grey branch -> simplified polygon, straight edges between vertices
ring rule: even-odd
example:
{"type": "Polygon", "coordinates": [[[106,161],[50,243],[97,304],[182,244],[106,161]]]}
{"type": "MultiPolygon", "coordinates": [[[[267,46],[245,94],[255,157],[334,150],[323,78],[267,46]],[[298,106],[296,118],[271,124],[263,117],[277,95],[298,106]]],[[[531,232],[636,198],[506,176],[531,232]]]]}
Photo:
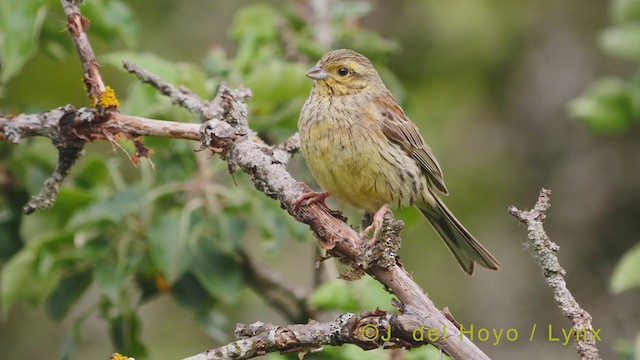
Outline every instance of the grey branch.
{"type": "Polygon", "coordinates": [[[528,211],[519,210],[512,205],[507,211],[527,226],[529,244],[534,256],[542,270],[546,282],[552,288],[555,300],[562,313],[571,321],[578,354],[583,360],[596,360],[601,359],[596,344],[599,330],[595,331],[592,325],[592,317],[586,310],[582,309],[569,290],[565,280],[566,271],[561,267],[556,254],[560,247],[548,238],[543,226],[546,216],[546,212],[550,206],[550,195],[551,191],[543,188],[533,209],[528,211]]]}
{"type": "Polygon", "coordinates": [[[342,315],[332,322],[323,323],[313,322],[306,324],[290,325],[281,327],[271,324],[266,324],[259,322],[250,325],[238,324],[235,333],[237,341],[199,354],[184,360],[197,360],[248,359],[274,352],[286,353],[295,352],[303,353],[321,350],[320,345],[326,345],[339,346],[345,344],[355,344],[365,349],[372,349],[384,346],[391,337],[398,346],[412,347],[419,346],[427,336],[425,331],[408,332],[400,329],[397,316],[379,310],[372,312],[367,311],[356,314],[348,313],[342,315]]]}

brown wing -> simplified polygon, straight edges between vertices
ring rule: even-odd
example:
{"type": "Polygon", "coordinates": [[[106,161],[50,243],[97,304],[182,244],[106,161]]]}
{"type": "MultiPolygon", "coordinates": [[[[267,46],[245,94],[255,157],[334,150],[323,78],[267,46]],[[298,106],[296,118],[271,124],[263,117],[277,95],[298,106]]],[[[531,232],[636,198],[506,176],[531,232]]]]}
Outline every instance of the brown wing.
{"type": "Polygon", "coordinates": [[[390,140],[399,145],[406,152],[414,158],[428,178],[438,190],[447,195],[448,191],[444,183],[442,171],[431,149],[425,142],[415,124],[405,115],[403,110],[396,102],[390,94],[387,96],[382,96],[375,100],[380,107],[383,118],[383,130],[385,134],[390,140]]]}

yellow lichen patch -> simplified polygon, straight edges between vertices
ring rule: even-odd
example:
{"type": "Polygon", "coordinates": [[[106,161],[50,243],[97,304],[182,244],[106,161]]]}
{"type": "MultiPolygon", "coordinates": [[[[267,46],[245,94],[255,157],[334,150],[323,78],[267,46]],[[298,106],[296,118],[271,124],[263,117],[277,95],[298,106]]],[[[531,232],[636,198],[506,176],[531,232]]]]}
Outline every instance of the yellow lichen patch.
{"type": "Polygon", "coordinates": [[[118,353],[114,353],[111,358],[111,360],[135,360],[135,358],[131,357],[129,357],[122,355],[118,353]]]}
{"type": "Polygon", "coordinates": [[[119,106],[119,101],[116,96],[114,89],[109,86],[107,86],[105,90],[100,97],[100,99],[97,106],[101,106],[105,108],[118,108],[119,106]]]}

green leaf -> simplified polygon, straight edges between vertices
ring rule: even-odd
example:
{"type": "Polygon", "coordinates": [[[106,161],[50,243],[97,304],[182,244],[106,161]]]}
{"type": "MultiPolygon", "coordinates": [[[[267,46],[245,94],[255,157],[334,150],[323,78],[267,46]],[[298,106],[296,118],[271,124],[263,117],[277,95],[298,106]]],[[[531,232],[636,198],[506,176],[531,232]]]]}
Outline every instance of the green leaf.
{"type": "Polygon", "coordinates": [[[25,0],[21,1],[5,0],[0,0],[0,84],[6,83],[20,72],[25,64],[36,52],[42,24],[46,16],[47,9],[46,0],[25,0]]]}
{"type": "Polygon", "coordinates": [[[366,351],[355,345],[347,344],[342,346],[327,346],[323,347],[324,351],[320,354],[326,355],[325,359],[340,360],[385,360],[389,358],[387,349],[375,349],[366,351]]]}
{"type": "Polygon", "coordinates": [[[57,321],[62,319],[67,314],[69,310],[85,292],[91,283],[92,281],[91,271],[86,270],[81,272],[75,273],[62,279],[55,290],[48,296],[47,303],[47,311],[50,317],[57,321]]]}
{"type": "Polygon", "coordinates": [[[569,111],[571,116],[577,118],[582,121],[593,130],[597,132],[610,133],[617,133],[622,132],[629,128],[634,120],[638,117],[640,98],[638,89],[630,84],[618,79],[608,78],[604,78],[590,85],[588,89],[581,95],[569,103],[569,111]]]}
{"type": "Polygon", "coordinates": [[[235,14],[232,26],[229,31],[231,37],[236,40],[240,40],[248,33],[258,35],[257,40],[261,42],[277,41],[280,37],[277,25],[278,24],[279,14],[272,6],[264,4],[247,5],[242,8],[235,14]]]}
{"type": "Polygon", "coordinates": [[[256,65],[268,59],[272,59],[280,54],[282,50],[278,25],[280,21],[280,17],[277,11],[271,6],[264,4],[246,6],[236,13],[233,23],[229,32],[231,37],[238,42],[238,49],[233,62],[234,69],[238,70],[240,73],[244,73],[256,65]]]}
{"type": "Polygon", "coordinates": [[[135,45],[137,32],[137,23],[136,18],[126,2],[115,0],[92,0],[84,3],[85,5],[82,9],[83,15],[91,20],[90,34],[97,34],[106,40],[112,40],[116,38],[122,41],[126,46],[131,47],[135,45]]]}
{"type": "Polygon", "coordinates": [[[116,224],[124,219],[124,217],[139,210],[144,205],[145,193],[141,188],[135,187],[129,187],[117,193],[111,197],[97,201],[91,204],[84,209],[77,211],[68,223],[67,227],[73,229],[79,227],[97,223],[103,221],[108,221],[116,224]]]}
{"type": "Polygon", "coordinates": [[[285,120],[287,116],[297,119],[299,116],[299,112],[305,97],[311,86],[311,81],[302,75],[307,71],[307,66],[299,63],[289,63],[278,60],[273,60],[254,69],[244,78],[246,85],[252,89],[255,95],[251,103],[251,111],[253,116],[269,116],[270,118],[265,125],[265,118],[260,118],[255,121],[255,124],[261,126],[270,126],[269,123],[274,122],[281,122],[285,120]],[[288,105],[293,103],[295,106],[289,107],[288,105]],[[272,114],[275,112],[279,113],[276,115],[272,114]]]}
{"type": "Polygon", "coordinates": [[[379,282],[368,276],[356,281],[350,283],[353,284],[355,296],[361,309],[372,309],[379,308],[388,311],[392,311],[393,309],[391,302],[394,296],[384,290],[383,286],[379,282]]]}
{"type": "MultiPolygon", "coordinates": [[[[208,96],[206,84],[206,76],[203,70],[198,66],[190,63],[169,61],[151,53],[141,53],[130,51],[117,51],[99,57],[99,61],[103,64],[111,65],[124,72],[122,65],[123,60],[130,61],[155,74],[164,80],[174,84],[187,86],[191,91],[203,97],[208,96]]],[[[158,92],[154,88],[153,92],[158,92]]]]}
{"type": "Polygon", "coordinates": [[[230,303],[236,300],[242,284],[242,272],[238,263],[230,256],[216,248],[212,241],[205,236],[200,236],[197,240],[193,255],[194,258],[191,270],[200,283],[212,296],[225,302],[230,303]]]}
{"type": "Polygon", "coordinates": [[[639,243],[625,253],[616,266],[613,271],[610,287],[612,292],[616,294],[620,293],[626,290],[640,286],[640,245],[639,243]]]}
{"type": "Polygon", "coordinates": [[[57,198],[56,203],[53,208],[36,212],[28,216],[23,216],[21,220],[21,234],[27,243],[38,243],[57,236],[68,233],[65,227],[70,218],[74,216],[77,210],[85,206],[95,199],[83,189],[63,187],[60,191],[57,198]]]}
{"type": "Polygon", "coordinates": [[[623,23],[636,20],[640,20],[640,0],[614,0],[611,4],[611,13],[613,18],[616,23],[623,23]]]}
{"type": "Polygon", "coordinates": [[[177,302],[183,306],[191,309],[198,313],[207,311],[215,306],[219,302],[215,298],[211,296],[194,275],[190,273],[186,273],[172,286],[172,295],[177,302]]]}
{"type": "Polygon", "coordinates": [[[105,185],[109,184],[111,180],[109,174],[109,170],[103,158],[95,156],[87,159],[78,164],[74,170],[73,181],[79,186],[86,189],[91,189],[98,185],[105,185]]]}
{"type": "Polygon", "coordinates": [[[611,55],[625,60],[640,61],[640,22],[633,22],[610,28],[603,31],[599,34],[598,42],[603,51],[611,55]]]}
{"type": "Polygon", "coordinates": [[[110,333],[112,341],[116,351],[131,357],[146,357],[147,352],[140,338],[141,326],[140,321],[134,313],[122,315],[110,320],[110,333]]]}
{"type": "Polygon", "coordinates": [[[327,310],[334,310],[351,312],[355,312],[361,310],[357,299],[355,298],[346,281],[338,279],[334,279],[323,284],[315,290],[313,294],[308,299],[310,306],[320,309],[327,310]]]}
{"type": "Polygon", "coordinates": [[[432,345],[426,345],[418,348],[414,348],[407,352],[405,360],[447,360],[451,359],[449,356],[442,354],[440,350],[436,348],[432,345]]]}
{"type": "Polygon", "coordinates": [[[156,220],[149,232],[149,249],[151,258],[154,264],[166,279],[169,283],[173,283],[185,273],[192,261],[192,257],[188,248],[188,240],[191,230],[191,218],[190,214],[176,210],[172,210],[156,220]]]}
{"type": "Polygon", "coordinates": [[[93,277],[95,278],[96,283],[105,297],[113,304],[117,304],[118,302],[120,287],[123,281],[123,277],[116,263],[112,262],[100,261],[94,267],[93,277]]]}
{"type": "Polygon", "coordinates": [[[39,259],[33,248],[24,248],[5,265],[0,276],[0,298],[2,302],[4,313],[8,312],[12,305],[19,301],[24,301],[34,305],[40,302],[42,299],[59,280],[59,274],[55,271],[51,271],[44,273],[39,273],[39,259]]]}
{"type": "Polygon", "coordinates": [[[76,349],[78,344],[82,338],[81,331],[81,327],[86,318],[82,317],[75,320],[74,319],[71,330],[67,334],[62,345],[60,358],[63,360],[70,360],[73,353],[76,349]]]}

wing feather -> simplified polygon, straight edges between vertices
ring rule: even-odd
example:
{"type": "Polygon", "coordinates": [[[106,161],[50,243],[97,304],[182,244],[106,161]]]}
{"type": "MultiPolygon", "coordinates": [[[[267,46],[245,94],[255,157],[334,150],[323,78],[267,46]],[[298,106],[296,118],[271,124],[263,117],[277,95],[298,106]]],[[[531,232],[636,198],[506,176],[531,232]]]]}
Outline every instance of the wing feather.
{"type": "Polygon", "coordinates": [[[448,195],[448,191],[444,183],[442,171],[431,149],[424,140],[415,124],[407,117],[402,109],[395,101],[389,92],[388,96],[381,96],[376,99],[376,103],[381,109],[381,113],[383,117],[383,132],[391,141],[397,144],[418,163],[427,177],[439,191],[448,195]]]}

